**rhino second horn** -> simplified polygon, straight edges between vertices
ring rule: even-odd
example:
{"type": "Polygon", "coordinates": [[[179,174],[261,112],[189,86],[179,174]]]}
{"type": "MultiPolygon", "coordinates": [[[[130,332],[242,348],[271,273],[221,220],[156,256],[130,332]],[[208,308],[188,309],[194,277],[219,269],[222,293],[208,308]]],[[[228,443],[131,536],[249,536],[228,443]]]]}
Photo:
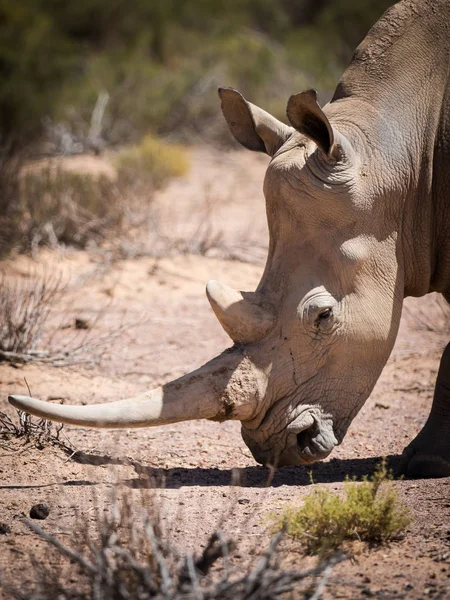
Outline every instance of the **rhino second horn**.
{"type": "Polygon", "coordinates": [[[261,300],[256,293],[242,293],[235,290],[215,280],[210,280],[206,286],[206,294],[213,310],[225,331],[235,343],[250,343],[258,341],[268,334],[275,324],[275,317],[271,310],[261,306],[261,300]]]}

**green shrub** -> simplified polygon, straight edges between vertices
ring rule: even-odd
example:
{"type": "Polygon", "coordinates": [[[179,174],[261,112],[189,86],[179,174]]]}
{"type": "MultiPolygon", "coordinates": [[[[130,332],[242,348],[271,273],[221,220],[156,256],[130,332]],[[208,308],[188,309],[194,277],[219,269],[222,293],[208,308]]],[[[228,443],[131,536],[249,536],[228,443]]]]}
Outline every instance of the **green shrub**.
{"type": "Polygon", "coordinates": [[[161,188],[170,178],[183,175],[188,171],[189,165],[188,156],[182,146],[163,142],[151,135],[146,135],[140,144],[122,149],[116,156],[115,163],[117,169],[119,184],[127,186],[150,185],[154,188],[161,188]]]}
{"type": "Polygon", "coordinates": [[[27,0],[19,2],[12,0],[0,0],[0,62],[2,73],[2,84],[0,88],[0,140],[11,140],[23,147],[41,131],[41,119],[49,114],[53,106],[58,103],[61,83],[72,76],[76,67],[76,47],[59,27],[50,10],[44,10],[44,3],[34,0],[27,0]]]}
{"type": "Polygon", "coordinates": [[[177,135],[181,125],[192,134],[208,135],[214,129],[212,139],[220,139],[215,126],[205,127],[205,120],[219,119],[216,85],[231,85],[242,89],[252,101],[265,105],[282,96],[284,105],[279,113],[284,117],[286,99],[293,92],[313,86],[327,92],[324,97],[328,96],[349,59],[355,46],[392,0],[344,0],[340,2],[307,0],[288,2],[284,0],[189,0],[152,0],[86,0],[82,2],[65,2],[55,0],[0,0],[0,64],[2,68],[2,85],[0,89],[0,138],[15,139],[20,148],[42,134],[42,122],[49,128],[58,121],[78,142],[86,143],[94,107],[100,93],[104,91],[110,94],[101,127],[102,140],[111,145],[135,142],[143,131],[172,132],[177,135]]]}
{"type": "Polygon", "coordinates": [[[338,548],[347,540],[360,540],[375,544],[380,544],[396,538],[412,521],[407,509],[398,500],[397,493],[392,484],[392,474],[387,471],[384,460],[378,466],[371,478],[365,477],[361,484],[347,478],[343,497],[318,486],[305,499],[304,504],[299,508],[287,508],[278,523],[279,527],[285,527],[287,532],[301,543],[308,554],[322,554],[338,548]]]}

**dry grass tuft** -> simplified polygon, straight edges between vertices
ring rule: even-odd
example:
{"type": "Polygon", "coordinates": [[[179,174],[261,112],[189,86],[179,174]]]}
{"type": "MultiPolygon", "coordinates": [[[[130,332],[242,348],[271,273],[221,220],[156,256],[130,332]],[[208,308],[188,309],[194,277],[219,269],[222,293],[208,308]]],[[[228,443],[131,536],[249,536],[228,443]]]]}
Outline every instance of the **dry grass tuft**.
{"type": "Polygon", "coordinates": [[[167,143],[147,134],[139,144],[124,148],[116,154],[115,163],[118,174],[119,184],[124,187],[132,189],[141,186],[150,187],[154,189],[161,188],[169,179],[186,174],[189,168],[189,161],[185,149],[180,145],[167,143]]]}
{"type": "MultiPolygon", "coordinates": [[[[72,543],[67,545],[28,519],[24,519],[25,524],[38,536],[52,547],[54,555],[50,561],[42,559],[42,555],[30,556],[33,582],[27,589],[17,589],[4,583],[5,593],[17,600],[49,600],[55,598],[62,600],[126,600],[137,598],[144,600],[155,598],[177,600],[199,598],[204,600],[223,599],[274,600],[285,597],[310,598],[315,592],[318,599],[334,566],[343,556],[335,556],[309,569],[283,570],[280,566],[281,553],[279,546],[283,533],[277,533],[252,565],[238,566],[233,560],[236,545],[219,531],[214,532],[204,547],[197,552],[180,555],[172,546],[162,524],[154,499],[142,495],[142,505],[138,510],[132,506],[129,494],[119,499],[114,498],[111,511],[108,515],[98,510],[98,530],[95,534],[85,524],[71,537],[72,543]]],[[[81,516],[77,521],[83,523],[81,516]]]]}
{"type": "Polygon", "coordinates": [[[343,497],[318,486],[306,497],[303,505],[299,508],[288,508],[281,517],[277,525],[286,529],[287,533],[299,541],[307,553],[323,555],[339,548],[347,541],[360,540],[373,544],[381,544],[397,538],[411,522],[411,517],[408,511],[399,501],[396,490],[392,487],[392,474],[387,471],[385,460],[378,465],[371,478],[365,477],[361,484],[347,479],[343,497]]]}

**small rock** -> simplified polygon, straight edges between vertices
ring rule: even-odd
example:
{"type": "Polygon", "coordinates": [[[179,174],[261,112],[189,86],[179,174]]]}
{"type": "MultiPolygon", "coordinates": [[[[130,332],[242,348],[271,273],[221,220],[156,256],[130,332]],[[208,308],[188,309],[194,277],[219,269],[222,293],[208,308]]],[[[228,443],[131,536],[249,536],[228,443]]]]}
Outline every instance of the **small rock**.
{"type": "Polygon", "coordinates": [[[91,328],[91,326],[88,320],[86,319],[80,318],[76,318],[75,321],[75,329],[82,330],[86,330],[91,328]]]}
{"type": "Polygon", "coordinates": [[[49,509],[46,503],[40,503],[35,505],[30,509],[30,512],[29,514],[32,519],[44,520],[48,517],[49,513],[49,509]]]}
{"type": "Polygon", "coordinates": [[[5,523],[0,522],[0,535],[3,535],[11,533],[11,530],[10,526],[5,523]]]}
{"type": "Polygon", "coordinates": [[[239,498],[238,501],[239,504],[249,504],[250,502],[251,501],[247,498],[239,498]]]}

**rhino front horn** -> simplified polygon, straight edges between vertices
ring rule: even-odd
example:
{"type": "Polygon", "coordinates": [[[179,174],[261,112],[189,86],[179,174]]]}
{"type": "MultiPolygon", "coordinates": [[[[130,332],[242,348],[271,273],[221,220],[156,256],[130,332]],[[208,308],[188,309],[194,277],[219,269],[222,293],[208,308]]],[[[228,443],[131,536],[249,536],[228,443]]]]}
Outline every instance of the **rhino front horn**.
{"type": "Polygon", "coordinates": [[[258,341],[268,334],[275,324],[275,316],[268,305],[262,307],[262,300],[258,293],[242,293],[211,279],[206,286],[206,293],[212,308],[223,328],[235,343],[250,343],[258,341]]]}
{"type": "Polygon", "coordinates": [[[83,406],[54,404],[30,397],[15,395],[9,396],[9,402],[17,409],[49,420],[82,426],[108,428],[148,427],[202,418],[223,421],[229,419],[248,420],[253,418],[258,406],[259,399],[264,397],[267,379],[264,373],[256,367],[240,348],[236,348],[231,351],[224,352],[198,369],[162,386],[128,399],[101,404],[83,406]]]}

